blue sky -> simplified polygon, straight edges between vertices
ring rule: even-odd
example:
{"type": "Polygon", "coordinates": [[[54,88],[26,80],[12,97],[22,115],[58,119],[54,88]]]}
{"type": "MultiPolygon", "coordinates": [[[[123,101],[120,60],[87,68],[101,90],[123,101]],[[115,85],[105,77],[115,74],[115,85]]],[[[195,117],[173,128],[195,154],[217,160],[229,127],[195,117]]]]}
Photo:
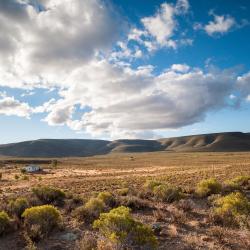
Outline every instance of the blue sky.
{"type": "Polygon", "coordinates": [[[43,138],[103,138],[107,139],[130,138],[155,138],[228,131],[236,131],[249,132],[250,122],[250,2],[246,0],[214,0],[210,1],[180,0],[153,1],[91,0],[28,0],[24,1],[12,0],[1,0],[0,5],[0,88],[0,143],[5,143],[43,138]]]}

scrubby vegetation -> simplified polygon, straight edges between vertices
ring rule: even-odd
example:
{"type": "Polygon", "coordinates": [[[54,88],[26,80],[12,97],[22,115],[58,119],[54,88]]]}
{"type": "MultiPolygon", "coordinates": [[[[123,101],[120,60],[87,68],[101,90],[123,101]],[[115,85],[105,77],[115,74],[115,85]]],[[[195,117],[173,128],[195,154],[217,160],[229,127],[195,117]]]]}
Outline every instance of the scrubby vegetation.
{"type": "Polygon", "coordinates": [[[197,184],[196,193],[201,197],[210,196],[208,195],[220,193],[222,189],[222,185],[214,178],[209,178],[211,179],[203,180],[197,184]]]}
{"type": "Polygon", "coordinates": [[[116,203],[114,196],[109,192],[100,192],[97,197],[97,199],[101,200],[102,201],[103,201],[106,206],[113,207],[116,203]]]}
{"type": "Polygon", "coordinates": [[[91,222],[95,219],[99,217],[100,213],[104,211],[105,209],[105,204],[101,199],[95,198],[91,198],[86,204],[82,206],[77,208],[74,212],[75,216],[80,220],[84,222],[91,222]]]}
{"type": "Polygon", "coordinates": [[[10,212],[12,214],[18,217],[19,218],[21,218],[22,213],[29,207],[29,204],[26,198],[18,198],[15,200],[11,200],[8,205],[8,209],[10,212]]]}
{"type": "Polygon", "coordinates": [[[54,228],[59,227],[62,221],[62,219],[60,213],[56,208],[51,205],[43,205],[41,206],[32,207],[27,209],[26,209],[22,215],[26,229],[32,239],[38,239],[43,238],[49,234],[54,228]]]}
{"type": "Polygon", "coordinates": [[[144,249],[156,249],[157,243],[157,238],[155,237],[151,228],[133,219],[130,213],[130,209],[123,206],[113,209],[107,213],[102,213],[99,219],[93,222],[93,227],[99,229],[101,233],[110,240],[116,243],[122,247],[131,247],[131,245],[135,247],[144,247],[144,249]]]}
{"type": "Polygon", "coordinates": [[[154,186],[153,193],[154,195],[157,200],[160,200],[166,202],[170,202],[170,203],[181,199],[183,196],[183,194],[181,188],[167,185],[166,184],[162,184],[155,187],[154,186]]]}
{"type": "Polygon", "coordinates": [[[246,250],[250,249],[249,173],[250,175],[249,154],[245,154],[241,161],[242,154],[236,161],[230,154],[220,154],[215,157],[209,154],[205,157],[200,154],[188,154],[184,157],[178,153],[172,158],[172,153],[162,153],[157,154],[157,158],[153,159],[146,154],[136,156],[133,161],[129,160],[130,166],[123,163],[130,157],[110,156],[101,156],[97,159],[92,157],[81,159],[60,159],[60,168],[43,167],[44,171],[40,173],[29,175],[29,181],[25,180],[20,172],[21,167],[18,163],[13,169],[7,168],[0,169],[4,176],[0,189],[0,218],[0,249],[35,249],[114,250],[118,250],[185,249],[237,249],[246,250]],[[218,164],[212,171],[210,162],[218,164]],[[20,177],[18,181],[14,180],[15,173],[20,177]],[[237,172],[242,174],[237,178],[237,172]],[[216,179],[210,178],[216,175],[216,179]],[[71,161],[76,163],[71,165],[71,161]]]}
{"type": "Polygon", "coordinates": [[[40,186],[42,187],[37,187],[32,189],[33,193],[43,202],[45,203],[62,202],[65,197],[65,193],[60,189],[52,187],[44,186],[40,186]]]}
{"type": "Polygon", "coordinates": [[[215,218],[217,215],[217,220],[219,220],[224,224],[235,225],[237,224],[239,225],[243,224],[245,225],[249,222],[247,222],[250,215],[250,203],[248,199],[242,193],[236,192],[223,197],[217,198],[214,202],[215,206],[214,210],[215,218]]]}
{"type": "Polygon", "coordinates": [[[0,211],[0,236],[4,234],[5,233],[7,233],[10,229],[10,225],[11,221],[10,218],[6,212],[2,211],[0,211]]]}

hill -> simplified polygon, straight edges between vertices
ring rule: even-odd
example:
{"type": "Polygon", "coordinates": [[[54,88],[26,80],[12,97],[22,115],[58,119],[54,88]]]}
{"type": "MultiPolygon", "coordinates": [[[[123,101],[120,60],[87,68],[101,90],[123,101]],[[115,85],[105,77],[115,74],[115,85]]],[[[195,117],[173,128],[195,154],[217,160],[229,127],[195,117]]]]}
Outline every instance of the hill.
{"type": "Polygon", "coordinates": [[[126,153],[141,152],[168,151],[181,152],[231,152],[250,151],[250,133],[232,132],[228,132],[226,133],[220,133],[197,135],[161,139],[157,140],[117,140],[113,141],[101,140],[73,139],[42,139],[30,141],[26,141],[17,143],[5,144],[0,145],[0,156],[26,157],[78,157],[98,155],[112,153],[119,153],[128,152],[126,153]]]}

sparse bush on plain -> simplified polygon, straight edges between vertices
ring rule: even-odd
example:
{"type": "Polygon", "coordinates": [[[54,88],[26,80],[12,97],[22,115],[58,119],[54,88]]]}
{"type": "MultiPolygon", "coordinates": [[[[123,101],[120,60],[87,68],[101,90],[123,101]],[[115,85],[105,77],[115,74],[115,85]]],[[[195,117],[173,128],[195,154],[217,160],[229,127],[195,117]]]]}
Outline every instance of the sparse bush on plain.
{"type": "Polygon", "coordinates": [[[212,194],[216,194],[220,193],[222,189],[222,185],[214,178],[210,178],[210,179],[203,180],[199,182],[196,189],[196,193],[201,197],[205,197],[210,195],[212,194]]]}
{"type": "Polygon", "coordinates": [[[152,229],[148,226],[141,223],[133,219],[130,213],[130,209],[121,205],[120,207],[112,209],[110,212],[101,214],[99,219],[94,221],[93,226],[94,228],[99,229],[100,233],[110,240],[116,243],[122,247],[143,247],[143,249],[156,249],[157,245],[157,239],[153,233],[152,229]]]}
{"type": "Polygon", "coordinates": [[[59,211],[54,206],[50,205],[44,205],[40,206],[37,206],[26,209],[22,215],[24,219],[24,224],[28,233],[32,239],[36,239],[36,240],[47,236],[53,229],[58,227],[61,225],[62,219],[59,211]]]}
{"type": "Polygon", "coordinates": [[[238,176],[231,180],[231,182],[237,184],[235,185],[244,186],[250,185],[250,176],[242,175],[244,176],[238,176]]]}
{"type": "Polygon", "coordinates": [[[125,197],[120,197],[119,202],[120,205],[131,208],[133,210],[142,210],[149,207],[149,203],[146,201],[135,196],[123,196],[125,197]]]}
{"type": "Polygon", "coordinates": [[[27,172],[25,168],[21,168],[20,172],[23,174],[26,174],[27,172]]]}
{"type": "Polygon", "coordinates": [[[99,217],[100,213],[104,211],[105,209],[105,203],[101,200],[97,198],[91,198],[86,204],[80,207],[79,207],[74,211],[74,215],[80,220],[84,221],[85,222],[91,222],[99,217]]]}
{"type": "Polygon", "coordinates": [[[15,200],[11,200],[8,205],[8,209],[10,212],[12,214],[18,217],[19,218],[21,218],[22,213],[29,207],[29,204],[26,198],[18,198],[15,200]]]}
{"type": "Polygon", "coordinates": [[[180,200],[183,196],[183,194],[181,188],[172,186],[164,185],[166,184],[160,184],[162,185],[155,186],[153,190],[153,193],[156,199],[161,200],[159,201],[169,202],[169,203],[180,200]]]}
{"type": "Polygon", "coordinates": [[[154,188],[160,185],[162,185],[162,183],[158,181],[150,180],[148,180],[144,183],[143,188],[146,190],[144,191],[152,192],[154,191],[152,190],[156,189],[154,188]]]}
{"type": "Polygon", "coordinates": [[[40,186],[42,187],[37,187],[32,189],[33,192],[37,197],[39,199],[43,202],[47,204],[54,202],[62,202],[65,197],[65,193],[60,189],[52,187],[44,186],[40,186]]]}
{"type": "Polygon", "coordinates": [[[129,188],[122,188],[117,190],[117,194],[121,196],[125,196],[128,195],[129,191],[129,188]]]}
{"type": "Polygon", "coordinates": [[[114,195],[109,192],[100,192],[97,197],[98,199],[102,200],[105,204],[106,205],[110,207],[113,207],[116,203],[116,201],[114,195]]]}
{"type": "Polygon", "coordinates": [[[1,211],[0,214],[0,236],[6,233],[10,230],[11,226],[11,220],[7,213],[5,211],[1,211]]]}
{"type": "Polygon", "coordinates": [[[241,224],[241,223],[245,224],[250,214],[250,203],[247,198],[242,193],[236,192],[219,198],[214,201],[215,208],[214,209],[214,215],[221,220],[222,223],[227,224],[236,224],[234,223],[241,224]]]}

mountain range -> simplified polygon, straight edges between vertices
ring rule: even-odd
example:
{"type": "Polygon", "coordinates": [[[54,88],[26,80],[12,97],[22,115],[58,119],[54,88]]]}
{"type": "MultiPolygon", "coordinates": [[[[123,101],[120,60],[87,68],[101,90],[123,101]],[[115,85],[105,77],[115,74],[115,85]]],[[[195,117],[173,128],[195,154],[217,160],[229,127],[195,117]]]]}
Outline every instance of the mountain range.
{"type": "Polygon", "coordinates": [[[43,139],[6,144],[0,145],[0,156],[25,157],[80,157],[98,155],[113,153],[122,153],[149,152],[162,151],[185,152],[231,152],[250,151],[250,133],[234,132],[226,132],[224,133],[219,133],[196,135],[160,139],[156,140],[124,139],[111,141],[105,140],[73,139],[43,139]]]}

